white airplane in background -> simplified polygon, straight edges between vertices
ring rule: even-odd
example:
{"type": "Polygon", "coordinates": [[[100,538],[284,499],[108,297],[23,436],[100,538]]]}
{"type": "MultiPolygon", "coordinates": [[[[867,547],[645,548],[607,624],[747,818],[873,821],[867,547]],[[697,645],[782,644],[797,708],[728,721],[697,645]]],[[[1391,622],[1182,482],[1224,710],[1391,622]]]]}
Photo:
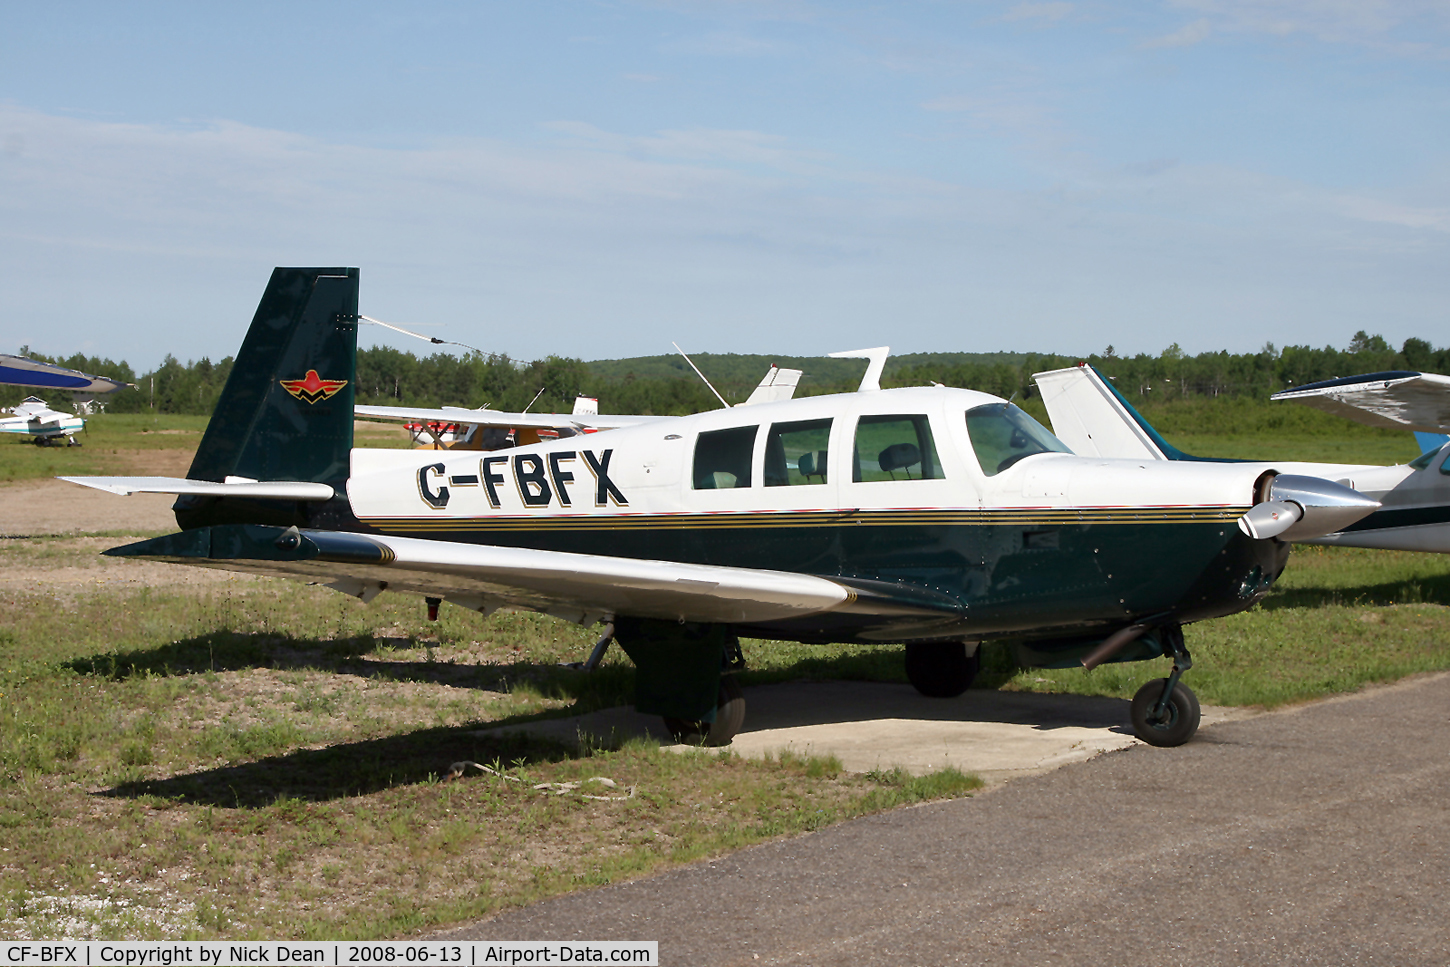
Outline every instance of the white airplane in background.
{"type": "Polygon", "coordinates": [[[730,407],[489,452],[353,448],[359,277],[357,268],[276,268],[186,478],[64,477],[114,493],[177,493],[178,533],[110,549],[107,555],[280,576],[328,586],[366,601],[384,592],[420,595],[434,616],[442,601],[483,613],[513,607],[605,627],[586,668],[615,640],[635,663],[636,708],[721,745],[742,726],[745,702],[731,672],[742,664],[739,635],[815,643],[904,644],[906,676],[926,696],[959,695],[976,675],[982,639],[1012,639],[1033,664],[1061,666],[1172,657],[1172,673],[1139,688],[1129,715],[1136,733],[1152,745],[1186,743],[1199,726],[1199,702],[1179,678],[1192,665],[1181,626],[1245,610],[1266,594],[1289,560],[1286,540],[1334,533],[1379,508],[1377,502],[1330,480],[1278,472],[1273,464],[1192,464],[1080,457],[1012,403],[980,392],[938,386],[880,389],[885,347],[842,354],[870,359],[858,391],[730,407]]]}
{"type": "MultiPolygon", "coordinates": [[[[96,396],[113,393],[131,385],[108,377],[99,377],[24,356],[0,354],[0,384],[40,390],[62,390],[70,392],[80,412],[87,412],[96,396]]],[[[54,411],[42,398],[31,396],[9,411],[9,416],[0,417],[0,433],[22,436],[39,445],[53,445],[63,438],[68,445],[81,445],[72,436],[84,428],[84,422],[81,416],[54,411]]]]}
{"type": "MultiPolygon", "coordinates": [[[[543,441],[679,418],[666,416],[599,415],[597,398],[579,396],[571,414],[514,412],[446,406],[439,408],[427,408],[360,405],[354,407],[356,416],[369,420],[404,424],[421,447],[430,449],[467,450],[493,450],[535,444],[543,441]]],[[[791,400],[802,374],[801,370],[781,369],[773,365],[742,406],[791,400]]]]}
{"type": "MultiPolygon", "coordinates": [[[[1273,395],[1271,400],[1299,402],[1367,425],[1412,430],[1425,452],[1407,464],[1391,466],[1284,461],[1272,463],[1279,472],[1329,478],[1381,502],[1381,508],[1333,533],[1285,539],[1306,543],[1450,553],[1450,447],[1445,446],[1450,425],[1450,376],[1395,370],[1312,383],[1273,395]]],[[[1056,435],[1079,455],[1145,461],[1243,462],[1210,460],[1186,454],[1167,443],[1106,378],[1088,363],[1033,375],[1056,435]]]]}
{"type": "Polygon", "coordinates": [[[10,409],[8,416],[0,416],[0,433],[24,437],[38,445],[51,446],[63,439],[68,446],[79,446],[81,442],[74,439],[74,434],[84,429],[84,421],[81,417],[52,410],[45,401],[35,397],[29,397],[20,404],[10,409]]]}

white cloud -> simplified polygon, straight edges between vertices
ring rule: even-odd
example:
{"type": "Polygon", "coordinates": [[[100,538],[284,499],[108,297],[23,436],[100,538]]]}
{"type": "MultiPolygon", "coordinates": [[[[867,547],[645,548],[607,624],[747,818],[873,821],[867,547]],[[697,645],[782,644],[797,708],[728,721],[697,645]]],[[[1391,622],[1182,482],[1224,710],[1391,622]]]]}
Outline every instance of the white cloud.
{"type": "Polygon", "coordinates": [[[1003,14],[1002,19],[1006,21],[1037,20],[1058,21],[1067,17],[1075,10],[1074,3],[1058,0],[1058,2],[1025,2],[1019,3],[1010,8],[1003,14]]]}
{"type": "Polygon", "coordinates": [[[1193,46],[1205,40],[1212,33],[1212,26],[1208,18],[1201,18],[1186,25],[1177,31],[1164,36],[1145,41],[1141,46],[1145,48],[1169,48],[1193,46]]]}
{"type": "Polygon", "coordinates": [[[778,41],[738,31],[716,31],[704,34],[682,37],[665,43],[661,48],[668,53],[695,56],[743,57],[756,57],[778,53],[785,49],[785,45],[778,41]]]}
{"type": "MultiPolygon", "coordinates": [[[[0,139],[22,137],[24,152],[0,156],[0,345],[69,353],[89,339],[100,353],[152,366],[165,351],[186,358],[233,353],[267,271],[276,264],[360,264],[368,314],[412,324],[446,323],[443,335],[526,359],[554,352],[596,358],[658,351],[677,337],[712,351],[808,353],[877,342],[886,328],[899,351],[1032,348],[1086,353],[1109,341],[1128,352],[1176,339],[1190,351],[1318,340],[1328,326],[1364,327],[1363,317],[1430,319],[1450,297],[1450,212],[1414,193],[1335,192],[1242,171],[1152,160],[1029,190],[997,190],[870,169],[767,132],[682,129],[635,136],[572,121],[523,141],[464,139],[405,148],[365,147],[227,122],[182,127],[124,124],[60,117],[0,104],[0,139]]],[[[1030,102],[1005,95],[938,99],[933,108],[1004,126],[1042,123],[1030,102]]]]}
{"type": "Polygon", "coordinates": [[[1264,34],[1284,37],[1303,34],[1325,42],[1369,45],[1405,53],[1445,53],[1445,49],[1424,41],[1424,34],[1443,31],[1450,23],[1450,5],[1442,0],[1170,0],[1171,7],[1200,13],[1211,19],[1213,27],[1221,31],[1264,34]]]}

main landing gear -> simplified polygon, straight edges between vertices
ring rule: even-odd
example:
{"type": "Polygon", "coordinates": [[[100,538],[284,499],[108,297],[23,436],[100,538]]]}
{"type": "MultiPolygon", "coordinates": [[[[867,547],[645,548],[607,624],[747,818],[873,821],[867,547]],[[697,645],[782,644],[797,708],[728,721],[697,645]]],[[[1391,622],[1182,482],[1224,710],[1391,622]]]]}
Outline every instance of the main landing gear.
{"type": "Polygon", "coordinates": [[[1179,681],[1182,673],[1192,668],[1192,660],[1184,644],[1181,629],[1176,625],[1164,628],[1162,637],[1165,650],[1172,656],[1174,663],[1169,677],[1148,682],[1138,690],[1132,701],[1130,715],[1135,734],[1147,744],[1162,747],[1180,746],[1190,740],[1200,725],[1201,712],[1198,700],[1193,692],[1179,681]]]}
{"type": "Polygon", "coordinates": [[[723,674],[720,680],[715,717],[711,722],[662,716],[663,723],[677,742],[714,747],[727,746],[743,726],[746,708],[743,690],[733,674],[723,674]]]}
{"type": "Polygon", "coordinates": [[[969,688],[980,668],[980,649],[975,643],[971,645],[958,641],[908,643],[905,647],[905,669],[909,682],[925,697],[949,698],[959,696],[969,688]]]}
{"type": "Polygon", "coordinates": [[[641,713],[659,716],[675,741],[716,747],[728,745],[742,728],[745,716],[745,697],[734,673],[744,669],[745,663],[738,636],[726,625],[677,622],[618,616],[609,622],[587,661],[570,665],[588,673],[598,666],[611,642],[617,641],[635,664],[635,709],[641,713]]]}

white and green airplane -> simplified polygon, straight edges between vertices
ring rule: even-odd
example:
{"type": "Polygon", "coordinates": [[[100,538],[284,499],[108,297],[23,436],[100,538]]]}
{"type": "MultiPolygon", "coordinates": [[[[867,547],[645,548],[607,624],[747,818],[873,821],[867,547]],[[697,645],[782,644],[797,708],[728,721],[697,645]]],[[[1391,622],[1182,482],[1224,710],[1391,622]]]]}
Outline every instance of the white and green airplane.
{"type": "Polygon", "coordinates": [[[84,428],[84,420],[76,415],[53,410],[44,400],[31,396],[9,410],[7,415],[0,414],[0,434],[17,436],[41,446],[51,446],[63,441],[68,445],[79,445],[73,436],[84,428]]]}
{"type": "Polygon", "coordinates": [[[1013,404],[983,393],[942,387],[879,389],[885,350],[873,350],[860,391],[730,408],[491,451],[353,449],[358,270],[278,268],[274,271],[187,478],[64,478],[117,493],[174,492],[179,533],[108,550],[106,554],[296,578],[369,600],[381,592],[421,594],[434,614],[442,601],[486,613],[502,608],[525,609],[605,627],[586,669],[616,640],[636,665],[636,708],[723,744],[741,727],[745,703],[730,671],[739,666],[738,635],[809,642],[905,643],[907,677],[927,696],[957,696],[972,683],[983,639],[1014,639],[1021,657],[1042,666],[1172,657],[1172,674],[1144,685],[1132,702],[1132,726],[1150,744],[1181,745],[1197,730],[1200,706],[1179,676],[1191,665],[1181,626],[1241,611],[1262,597],[1286,565],[1290,540],[1338,531],[1375,510],[1379,503],[1331,480],[1283,473],[1273,464],[1211,464],[1079,456],[1013,404]]]}

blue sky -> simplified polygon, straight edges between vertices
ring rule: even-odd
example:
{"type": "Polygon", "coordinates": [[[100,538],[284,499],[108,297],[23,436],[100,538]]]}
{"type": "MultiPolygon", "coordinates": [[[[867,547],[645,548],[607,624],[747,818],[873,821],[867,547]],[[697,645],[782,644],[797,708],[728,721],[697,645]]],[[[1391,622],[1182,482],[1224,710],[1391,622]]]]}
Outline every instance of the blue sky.
{"type": "MultiPolygon", "coordinates": [[[[360,265],[364,314],[526,360],[552,353],[596,358],[686,350],[804,355],[885,343],[897,351],[1157,352],[1175,341],[1189,352],[1305,343],[1344,346],[1356,329],[1450,343],[1450,2],[1214,0],[931,3],[605,2],[510,4],[29,4],[0,0],[0,351],[105,354],[147,369],[168,352],[185,359],[234,353],[273,265],[360,265]]],[[[410,350],[426,346],[373,328],[364,337],[410,350]]]]}

